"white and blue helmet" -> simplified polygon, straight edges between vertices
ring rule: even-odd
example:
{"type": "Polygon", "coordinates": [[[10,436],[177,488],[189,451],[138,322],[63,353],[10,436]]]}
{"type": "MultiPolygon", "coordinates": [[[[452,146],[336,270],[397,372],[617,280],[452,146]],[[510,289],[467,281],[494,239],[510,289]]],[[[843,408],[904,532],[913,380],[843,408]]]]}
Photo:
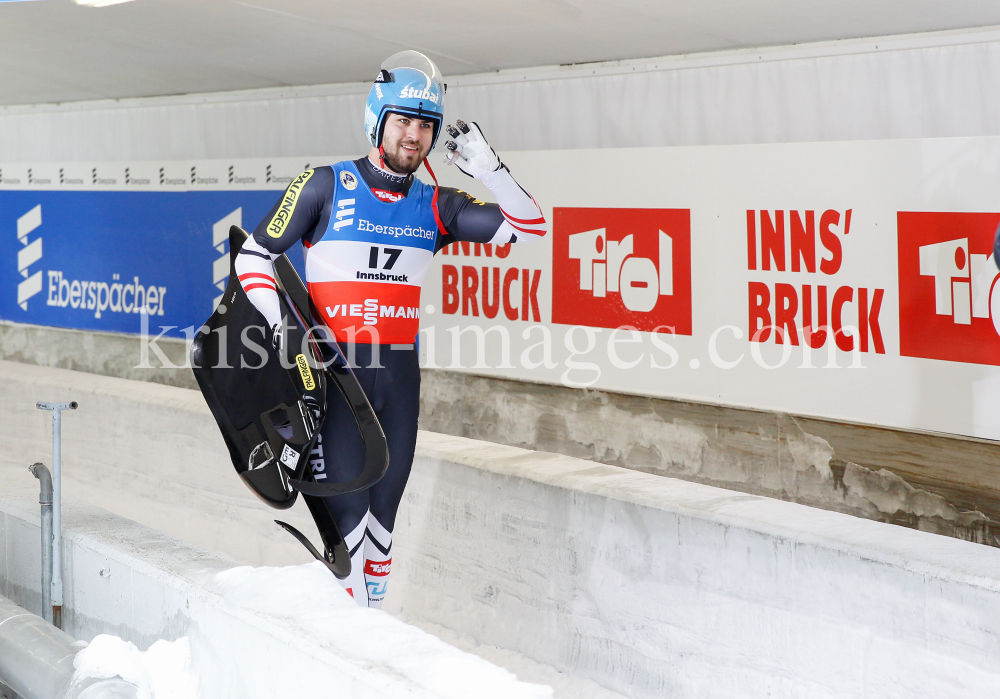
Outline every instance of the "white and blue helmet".
{"type": "Polygon", "coordinates": [[[435,126],[431,149],[435,145],[443,124],[443,104],[446,88],[439,70],[432,60],[417,51],[407,50],[395,54],[382,63],[380,72],[367,98],[365,113],[365,134],[375,148],[380,146],[387,116],[392,113],[396,113],[432,121],[435,126]]]}

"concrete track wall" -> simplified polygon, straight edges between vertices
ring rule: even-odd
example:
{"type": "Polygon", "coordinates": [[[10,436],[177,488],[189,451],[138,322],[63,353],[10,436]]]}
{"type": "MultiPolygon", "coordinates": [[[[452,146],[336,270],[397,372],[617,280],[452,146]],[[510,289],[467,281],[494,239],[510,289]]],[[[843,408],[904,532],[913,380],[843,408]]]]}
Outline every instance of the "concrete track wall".
{"type": "MultiPolygon", "coordinates": [[[[64,555],[66,592],[63,629],[76,638],[89,641],[99,633],[112,633],[146,648],[158,639],[188,638],[200,696],[206,699],[343,696],[424,699],[476,697],[540,699],[551,696],[551,689],[518,683],[510,674],[385,614],[359,608],[320,563],[281,570],[234,568],[231,562],[93,506],[70,502],[64,504],[64,555]]],[[[39,612],[40,531],[33,486],[7,471],[0,479],[0,592],[34,612],[39,612]]]]}
{"type": "Polygon", "coordinates": [[[421,397],[421,428],[431,431],[564,454],[631,469],[771,497],[1000,547],[1000,444],[989,440],[837,422],[783,413],[488,378],[463,373],[424,370],[421,397]]]}
{"type": "MultiPolygon", "coordinates": [[[[795,504],[558,455],[421,432],[413,473],[398,520],[387,610],[410,621],[438,625],[484,644],[505,648],[629,696],[885,697],[995,695],[1000,689],[1000,550],[795,504]]],[[[144,523],[249,563],[301,560],[302,553],[268,521],[272,512],[255,502],[231,471],[223,446],[197,393],[163,386],[0,362],[0,420],[9,474],[48,454],[48,416],[33,409],[34,400],[79,400],[81,410],[65,417],[65,470],[69,495],[128,515],[144,523]]],[[[295,524],[303,523],[304,507],[287,513],[295,524]]]]}
{"type": "MultiPolygon", "coordinates": [[[[573,456],[620,467],[758,494],[995,546],[1000,543],[1000,445],[991,441],[832,422],[801,416],[497,379],[441,370],[423,370],[420,427],[430,431],[573,456]]],[[[105,333],[76,331],[0,322],[0,358],[16,361],[196,389],[194,378],[189,369],[138,369],[139,337],[105,333]]],[[[179,367],[186,361],[183,341],[159,340],[158,346],[168,360],[179,367]]]]}
{"type": "Polygon", "coordinates": [[[398,536],[406,587],[398,598],[404,614],[425,618],[585,676],[632,697],[950,697],[1000,694],[1000,550],[798,505],[554,455],[425,433],[398,536]]]}

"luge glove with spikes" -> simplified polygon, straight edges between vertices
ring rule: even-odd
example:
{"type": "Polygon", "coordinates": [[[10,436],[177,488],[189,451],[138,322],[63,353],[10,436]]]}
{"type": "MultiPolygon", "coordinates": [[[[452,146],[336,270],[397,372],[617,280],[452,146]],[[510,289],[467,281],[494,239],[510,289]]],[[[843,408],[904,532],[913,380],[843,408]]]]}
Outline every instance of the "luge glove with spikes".
{"type": "Polygon", "coordinates": [[[447,124],[446,129],[452,140],[447,141],[445,145],[449,152],[445,159],[446,164],[456,164],[465,175],[481,180],[485,180],[489,174],[497,171],[502,167],[502,163],[494,150],[490,147],[477,124],[473,122],[468,124],[461,120],[456,120],[455,125],[447,124]]]}

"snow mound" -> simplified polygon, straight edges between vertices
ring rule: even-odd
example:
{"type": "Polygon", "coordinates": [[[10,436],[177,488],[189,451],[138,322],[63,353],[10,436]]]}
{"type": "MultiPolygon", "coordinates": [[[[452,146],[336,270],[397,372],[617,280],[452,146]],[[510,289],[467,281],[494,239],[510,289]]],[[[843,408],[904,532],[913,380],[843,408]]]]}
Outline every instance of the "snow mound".
{"type": "Polygon", "coordinates": [[[139,699],[197,699],[197,680],[192,668],[190,646],[187,637],[172,642],[161,640],[157,641],[145,652],[139,651],[135,645],[118,637],[104,634],[97,636],[75,656],[73,684],[89,679],[101,679],[118,677],[137,686],[139,699]]]}
{"type": "Polygon", "coordinates": [[[548,686],[522,682],[512,673],[472,654],[462,651],[417,627],[406,624],[380,610],[360,608],[320,562],[282,567],[239,567],[217,574],[207,587],[221,594],[227,605],[267,616],[279,621],[282,627],[358,667],[380,670],[379,674],[405,677],[416,686],[444,699],[467,699],[470,695],[482,699],[551,699],[554,690],[548,686]]]}

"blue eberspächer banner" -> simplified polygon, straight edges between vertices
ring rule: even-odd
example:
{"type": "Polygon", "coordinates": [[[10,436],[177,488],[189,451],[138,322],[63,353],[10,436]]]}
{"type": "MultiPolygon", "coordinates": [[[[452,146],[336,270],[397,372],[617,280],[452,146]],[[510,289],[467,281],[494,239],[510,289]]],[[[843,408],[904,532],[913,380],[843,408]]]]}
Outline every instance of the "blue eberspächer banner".
{"type": "MultiPolygon", "coordinates": [[[[5,165],[0,172],[0,241],[5,241],[0,262],[6,271],[0,275],[0,320],[57,327],[140,334],[146,312],[149,334],[188,338],[212,314],[229,278],[229,228],[234,224],[251,231],[278,199],[284,186],[306,163],[284,163],[287,175],[273,176],[273,164],[260,164],[261,177],[234,177],[234,167],[223,164],[201,164],[201,173],[221,168],[219,177],[197,177],[195,167],[176,167],[186,176],[169,179],[159,167],[159,177],[137,178],[132,174],[144,168],[122,166],[126,177],[100,176],[94,167],[92,177],[66,178],[64,168],[59,169],[59,180],[71,179],[68,188],[60,188],[55,177],[41,178],[29,168],[27,177],[11,178],[14,168],[5,165]]],[[[287,253],[290,260],[303,275],[302,247],[298,244],[287,253]]],[[[102,174],[114,173],[115,167],[104,165],[102,174]]]]}

